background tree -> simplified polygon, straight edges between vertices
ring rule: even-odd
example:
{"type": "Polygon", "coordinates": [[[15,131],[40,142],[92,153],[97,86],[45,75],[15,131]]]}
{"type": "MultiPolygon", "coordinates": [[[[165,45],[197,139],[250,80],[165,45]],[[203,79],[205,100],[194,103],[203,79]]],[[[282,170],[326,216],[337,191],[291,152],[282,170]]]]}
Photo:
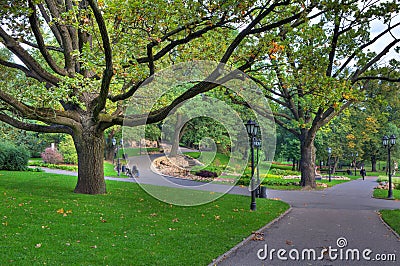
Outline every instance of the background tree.
{"type": "Polygon", "coordinates": [[[318,7],[319,11],[311,14],[307,19],[301,18],[290,26],[280,27],[275,34],[265,34],[258,41],[272,44],[272,48],[264,50],[264,58],[247,71],[265,90],[265,96],[276,104],[274,116],[276,123],[290,132],[300,141],[301,149],[301,185],[315,187],[315,165],[316,153],[314,143],[318,131],[332,119],[352,104],[362,99],[362,92],[368,89],[367,83],[374,80],[399,81],[397,61],[381,60],[391,51],[397,51],[400,39],[391,33],[399,28],[400,23],[393,20],[399,9],[397,1],[378,2],[374,1],[322,1],[318,7]],[[375,47],[378,51],[371,51],[372,47],[381,39],[385,39],[385,46],[375,47]],[[379,32],[371,33],[371,23],[380,23],[379,32]]]}

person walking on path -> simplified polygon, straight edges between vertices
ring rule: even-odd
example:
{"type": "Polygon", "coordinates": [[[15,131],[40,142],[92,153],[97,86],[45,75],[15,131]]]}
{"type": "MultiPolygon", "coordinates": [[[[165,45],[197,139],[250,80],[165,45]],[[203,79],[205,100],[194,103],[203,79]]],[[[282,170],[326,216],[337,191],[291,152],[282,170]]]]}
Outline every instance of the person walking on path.
{"type": "Polygon", "coordinates": [[[363,181],[365,178],[366,174],[366,170],[362,165],[360,172],[361,177],[362,175],[363,181]]]}

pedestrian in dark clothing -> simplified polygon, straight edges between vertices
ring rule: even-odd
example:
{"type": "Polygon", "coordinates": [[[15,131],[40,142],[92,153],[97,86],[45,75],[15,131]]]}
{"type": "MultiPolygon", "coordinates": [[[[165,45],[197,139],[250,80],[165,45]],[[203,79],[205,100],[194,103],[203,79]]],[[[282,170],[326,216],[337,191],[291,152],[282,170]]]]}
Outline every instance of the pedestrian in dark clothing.
{"type": "Polygon", "coordinates": [[[363,181],[366,175],[366,171],[365,168],[362,167],[360,171],[360,175],[361,175],[363,179],[363,181]]]}

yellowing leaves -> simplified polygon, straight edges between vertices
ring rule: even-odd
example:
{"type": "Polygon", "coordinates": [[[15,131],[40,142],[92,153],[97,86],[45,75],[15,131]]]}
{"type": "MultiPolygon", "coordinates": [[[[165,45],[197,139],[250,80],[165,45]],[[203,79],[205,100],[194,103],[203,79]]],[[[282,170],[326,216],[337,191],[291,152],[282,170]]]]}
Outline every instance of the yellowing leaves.
{"type": "Polygon", "coordinates": [[[357,138],[352,134],[351,133],[347,135],[346,138],[348,140],[354,140],[357,138]]]}
{"type": "Polygon", "coordinates": [[[69,214],[72,214],[72,210],[64,210],[62,207],[60,210],[59,208],[56,212],[59,214],[63,214],[61,215],[66,216],[69,214]]]}

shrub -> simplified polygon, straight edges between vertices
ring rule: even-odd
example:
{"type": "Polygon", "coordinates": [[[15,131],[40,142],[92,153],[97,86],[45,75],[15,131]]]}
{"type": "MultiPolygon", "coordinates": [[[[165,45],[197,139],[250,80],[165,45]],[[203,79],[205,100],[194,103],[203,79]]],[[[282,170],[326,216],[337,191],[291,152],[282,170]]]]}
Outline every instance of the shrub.
{"type": "Polygon", "coordinates": [[[18,147],[18,148],[14,145],[10,143],[4,142],[5,143],[0,143],[0,169],[3,170],[19,171],[23,171],[27,169],[28,161],[30,156],[28,151],[24,148],[22,147],[18,147]]]}
{"type": "Polygon", "coordinates": [[[62,163],[63,161],[63,156],[55,149],[53,149],[49,147],[50,148],[46,148],[44,152],[41,155],[42,158],[45,163],[56,164],[62,163]]]}
{"type": "Polygon", "coordinates": [[[202,170],[198,172],[197,171],[196,175],[202,177],[218,177],[218,174],[217,173],[205,170],[202,170]]]}
{"type": "Polygon", "coordinates": [[[72,137],[69,135],[62,141],[61,141],[58,147],[59,149],[59,151],[62,155],[65,163],[72,164],[77,164],[78,162],[78,158],[75,147],[73,141],[72,137]]]}

